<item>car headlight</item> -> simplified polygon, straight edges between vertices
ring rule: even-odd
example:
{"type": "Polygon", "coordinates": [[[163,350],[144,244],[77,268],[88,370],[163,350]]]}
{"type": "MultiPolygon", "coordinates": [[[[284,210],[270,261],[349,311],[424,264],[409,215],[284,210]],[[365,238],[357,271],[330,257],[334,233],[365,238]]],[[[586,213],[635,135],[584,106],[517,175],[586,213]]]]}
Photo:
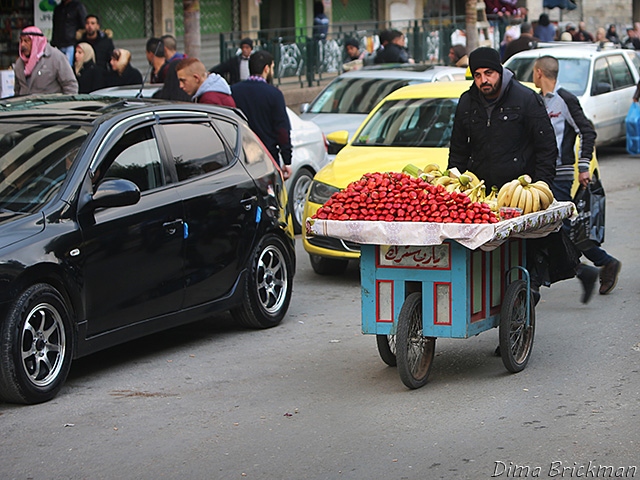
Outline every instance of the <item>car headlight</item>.
{"type": "Polygon", "coordinates": [[[331,196],[333,194],[341,190],[340,189],[330,185],[316,181],[313,181],[309,191],[308,200],[313,203],[320,204],[324,204],[331,196]]]}

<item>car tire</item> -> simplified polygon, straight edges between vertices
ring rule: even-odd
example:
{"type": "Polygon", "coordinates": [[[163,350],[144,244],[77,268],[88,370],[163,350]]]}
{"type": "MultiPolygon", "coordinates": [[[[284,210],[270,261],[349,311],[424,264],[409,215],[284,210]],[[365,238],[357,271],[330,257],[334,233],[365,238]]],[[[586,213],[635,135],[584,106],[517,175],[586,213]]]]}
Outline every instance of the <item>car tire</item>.
{"type": "Polygon", "coordinates": [[[302,228],[305,222],[304,216],[304,206],[309,188],[310,188],[313,178],[313,172],[306,168],[300,168],[290,183],[289,196],[288,200],[293,222],[294,233],[298,234],[302,232],[302,228]]]}
{"type": "Polygon", "coordinates": [[[309,254],[310,262],[314,272],[320,275],[340,275],[344,273],[348,266],[348,260],[338,259],[333,259],[322,257],[317,255],[309,254]]]}
{"type": "Polygon", "coordinates": [[[10,308],[7,317],[0,327],[0,400],[14,403],[35,404],[50,400],[59,392],[69,372],[74,348],[74,335],[69,310],[61,294],[51,285],[42,283],[33,285],[22,292],[10,308]]]}
{"type": "Polygon", "coordinates": [[[279,324],[286,313],[291,300],[293,280],[293,261],[283,241],[276,234],[269,234],[262,239],[255,249],[251,258],[251,263],[244,287],[243,303],[230,311],[236,321],[244,327],[261,329],[273,327],[279,324]]]}

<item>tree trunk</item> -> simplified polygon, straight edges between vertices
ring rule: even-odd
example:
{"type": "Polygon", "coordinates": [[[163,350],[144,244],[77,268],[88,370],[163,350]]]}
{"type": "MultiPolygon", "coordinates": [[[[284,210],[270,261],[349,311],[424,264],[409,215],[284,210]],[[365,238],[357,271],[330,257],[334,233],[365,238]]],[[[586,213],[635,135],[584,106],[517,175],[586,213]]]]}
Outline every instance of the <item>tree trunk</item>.
{"type": "Polygon", "coordinates": [[[200,11],[199,0],[183,0],[184,22],[184,32],[185,52],[189,57],[196,58],[200,58],[201,48],[200,21],[200,11]]]}
{"type": "Polygon", "coordinates": [[[465,0],[465,12],[466,34],[466,45],[467,53],[469,53],[473,50],[478,47],[479,43],[478,39],[477,18],[477,0],[465,0]]]}

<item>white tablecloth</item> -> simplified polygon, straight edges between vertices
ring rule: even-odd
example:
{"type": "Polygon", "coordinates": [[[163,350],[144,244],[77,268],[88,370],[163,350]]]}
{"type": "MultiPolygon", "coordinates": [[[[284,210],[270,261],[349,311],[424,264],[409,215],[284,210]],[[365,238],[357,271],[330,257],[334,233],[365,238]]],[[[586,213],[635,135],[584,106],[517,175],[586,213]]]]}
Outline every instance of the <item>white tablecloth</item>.
{"type": "Polygon", "coordinates": [[[308,218],[306,222],[307,234],[333,237],[361,244],[394,245],[437,245],[446,240],[453,240],[470,249],[493,250],[510,237],[521,238],[535,238],[545,236],[560,229],[563,219],[576,215],[573,202],[555,202],[545,210],[490,224],[481,224],[414,222],[352,221],[322,220],[308,218]]]}

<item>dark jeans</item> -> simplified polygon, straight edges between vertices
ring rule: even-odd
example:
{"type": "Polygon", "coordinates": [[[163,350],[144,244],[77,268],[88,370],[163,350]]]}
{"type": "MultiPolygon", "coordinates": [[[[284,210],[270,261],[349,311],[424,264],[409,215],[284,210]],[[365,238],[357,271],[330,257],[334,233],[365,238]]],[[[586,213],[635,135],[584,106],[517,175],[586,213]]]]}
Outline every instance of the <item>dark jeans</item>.
{"type": "MultiPolygon", "coordinates": [[[[556,200],[561,201],[572,201],[571,193],[571,189],[573,181],[558,181],[554,180],[551,185],[552,191],[556,200]]],[[[610,262],[613,258],[603,249],[599,247],[593,247],[582,252],[583,255],[597,266],[603,266],[610,262]]],[[[563,227],[568,234],[569,229],[569,222],[565,220],[563,227]]]]}

